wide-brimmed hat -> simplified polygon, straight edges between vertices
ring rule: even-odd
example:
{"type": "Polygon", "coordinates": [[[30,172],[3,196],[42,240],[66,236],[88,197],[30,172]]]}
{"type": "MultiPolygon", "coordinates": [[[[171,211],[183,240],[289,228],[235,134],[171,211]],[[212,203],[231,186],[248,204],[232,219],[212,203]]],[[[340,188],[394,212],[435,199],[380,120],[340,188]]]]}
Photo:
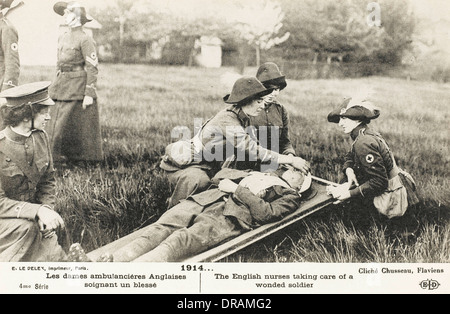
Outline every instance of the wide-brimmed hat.
{"type": "Polygon", "coordinates": [[[50,81],[40,81],[42,82],[37,82],[20,85],[6,90],[0,93],[0,98],[5,98],[7,102],[6,106],[10,108],[18,108],[24,105],[29,105],[38,104],[51,106],[56,104],[49,96],[48,92],[48,88],[51,83],[50,81]]]}
{"type": "Polygon", "coordinates": [[[378,118],[380,114],[380,110],[376,108],[368,101],[363,101],[356,103],[351,102],[352,98],[347,98],[341,105],[329,113],[327,118],[329,122],[335,123],[339,123],[340,117],[345,117],[354,120],[372,120],[378,118]]]}
{"type": "Polygon", "coordinates": [[[80,15],[80,21],[82,25],[83,25],[88,22],[92,21],[92,17],[91,17],[86,13],[86,9],[79,4],[78,2],[72,1],[70,2],[57,2],[53,7],[54,11],[58,14],[62,16],[64,16],[66,8],[67,9],[73,12],[77,11],[80,15]]]}
{"type": "Polygon", "coordinates": [[[280,90],[284,89],[287,85],[285,77],[281,72],[276,64],[272,62],[266,62],[260,66],[257,72],[256,76],[259,81],[266,87],[276,86],[280,88],[280,90]]]}
{"type": "Polygon", "coordinates": [[[238,105],[246,102],[252,99],[255,99],[270,94],[273,90],[273,88],[266,88],[256,77],[248,76],[244,76],[235,81],[231,93],[223,97],[225,103],[234,104],[238,105]]]}

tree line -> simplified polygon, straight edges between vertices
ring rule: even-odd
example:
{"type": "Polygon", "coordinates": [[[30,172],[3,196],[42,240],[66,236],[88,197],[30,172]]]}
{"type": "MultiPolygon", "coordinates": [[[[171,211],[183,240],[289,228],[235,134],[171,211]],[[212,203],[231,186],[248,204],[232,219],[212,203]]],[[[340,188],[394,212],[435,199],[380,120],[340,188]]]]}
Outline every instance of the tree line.
{"type": "Polygon", "coordinates": [[[202,36],[216,37],[221,38],[223,53],[233,55],[226,61],[232,65],[258,65],[263,59],[276,58],[283,60],[314,63],[321,62],[329,64],[333,62],[344,63],[367,62],[392,65],[400,64],[404,52],[410,49],[416,21],[407,1],[380,0],[373,2],[366,0],[347,0],[343,1],[323,0],[269,0],[241,1],[235,0],[213,1],[193,0],[192,6],[185,9],[161,4],[165,2],[139,0],[116,0],[111,2],[110,7],[96,9],[91,13],[103,26],[96,35],[96,40],[99,46],[107,47],[111,61],[122,62],[138,62],[136,55],[145,55],[142,60],[155,63],[192,65],[193,56],[198,48],[198,39],[202,36]],[[149,57],[147,52],[160,49],[160,56],[149,57]]]}

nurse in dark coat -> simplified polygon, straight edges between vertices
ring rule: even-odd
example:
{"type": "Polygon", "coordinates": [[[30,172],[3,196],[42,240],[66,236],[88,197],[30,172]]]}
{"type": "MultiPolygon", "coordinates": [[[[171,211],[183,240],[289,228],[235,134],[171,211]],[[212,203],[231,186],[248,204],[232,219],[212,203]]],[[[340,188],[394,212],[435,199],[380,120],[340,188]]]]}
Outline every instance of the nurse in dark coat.
{"type": "Polygon", "coordinates": [[[286,155],[296,155],[290,139],[289,128],[289,115],[285,107],[281,105],[277,98],[280,92],[287,87],[287,83],[285,77],[280,71],[278,65],[272,62],[266,62],[259,67],[256,76],[259,81],[268,89],[272,89],[272,92],[268,95],[264,97],[266,101],[264,110],[262,110],[258,116],[250,117],[250,124],[258,128],[258,141],[265,147],[286,155]],[[272,134],[278,134],[278,138],[273,140],[272,134]],[[264,128],[264,127],[268,129],[263,133],[264,128]],[[278,131],[274,133],[273,128],[278,131]]]}
{"type": "Polygon", "coordinates": [[[417,204],[418,200],[415,184],[410,175],[398,167],[394,156],[385,140],[380,134],[369,127],[370,121],[379,117],[380,111],[368,101],[353,101],[350,97],[339,107],[328,114],[328,122],[338,123],[344,133],[349,134],[353,142],[350,150],[345,157],[343,172],[346,178],[347,183],[337,187],[329,187],[329,192],[340,202],[348,199],[359,200],[369,209],[375,207],[384,216],[405,225],[408,223],[410,231],[417,228],[417,223],[410,210],[405,210],[410,206],[417,204]],[[396,199],[396,209],[402,208],[403,212],[396,214],[386,211],[379,206],[377,199],[374,203],[374,198],[380,196],[385,192],[395,190],[403,185],[407,189],[401,198],[396,199]]]}
{"type": "Polygon", "coordinates": [[[343,200],[353,197],[360,197],[371,198],[382,193],[388,186],[388,173],[393,169],[393,163],[385,146],[379,144],[381,136],[368,127],[368,125],[372,119],[376,119],[380,113],[378,110],[369,108],[369,106],[364,104],[347,107],[351,99],[348,99],[340,108],[336,109],[328,115],[328,121],[339,124],[342,128],[344,133],[349,134],[353,142],[350,152],[346,155],[343,170],[347,178],[350,189],[339,190],[339,195],[337,190],[334,194],[339,200],[343,200]]]}
{"type": "Polygon", "coordinates": [[[0,18],[0,43],[1,47],[0,54],[0,81],[1,85],[0,87],[1,91],[17,86],[20,73],[20,61],[18,47],[18,34],[17,30],[7,18],[3,15],[3,9],[10,8],[13,1],[11,0],[0,1],[0,18]]]}
{"type": "MultiPolygon", "coordinates": [[[[18,84],[20,73],[20,62],[18,40],[18,31],[10,21],[6,17],[13,0],[0,0],[0,74],[0,91],[2,91],[17,86],[18,84]]],[[[0,129],[4,128],[3,122],[0,116],[0,129]]]]}
{"type": "Polygon", "coordinates": [[[47,135],[43,130],[45,125],[50,119],[49,108],[55,104],[49,97],[47,88],[51,82],[36,82],[15,87],[1,93],[0,97],[7,98],[7,104],[2,107],[2,113],[6,126],[4,130],[0,131],[0,262],[11,262],[62,261],[66,260],[66,255],[58,243],[55,231],[64,228],[64,222],[60,215],[54,210],[56,199],[55,181],[53,163],[47,135]]]}
{"type": "Polygon", "coordinates": [[[59,2],[54,5],[54,11],[58,14],[64,16],[66,24],[70,28],[58,39],[57,70],[53,85],[49,89],[50,97],[57,103],[51,111],[52,120],[47,130],[49,134],[54,159],[57,164],[66,160],[78,162],[83,161],[92,161],[97,162],[103,160],[102,142],[96,89],[97,85],[98,63],[95,41],[83,31],[83,25],[91,20],[87,17],[85,9],[75,2],[59,2]]]}

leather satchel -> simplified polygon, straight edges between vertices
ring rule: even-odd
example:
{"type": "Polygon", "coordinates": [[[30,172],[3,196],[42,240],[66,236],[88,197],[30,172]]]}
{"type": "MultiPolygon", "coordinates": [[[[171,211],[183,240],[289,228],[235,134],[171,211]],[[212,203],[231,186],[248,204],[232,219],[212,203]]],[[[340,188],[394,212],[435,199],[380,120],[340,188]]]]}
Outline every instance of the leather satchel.
{"type": "Polygon", "coordinates": [[[390,219],[390,218],[403,216],[409,206],[408,197],[408,192],[404,184],[402,179],[407,179],[415,191],[415,184],[414,180],[410,174],[397,166],[395,159],[386,142],[380,136],[379,138],[387,148],[390,156],[393,162],[393,168],[389,174],[388,188],[380,195],[374,197],[373,202],[374,206],[377,208],[378,212],[384,215],[390,219]]]}
{"type": "Polygon", "coordinates": [[[384,215],[389,218],[397,217],[402,216],[406,211],[408,206],[407,197],[407,192],[405,187],[404,187],[398,174],[391,178],[390,178],[388,182],[388,186],[387,190],[380,195],[374,197],[373,202],[379,213],[384,215]]]}

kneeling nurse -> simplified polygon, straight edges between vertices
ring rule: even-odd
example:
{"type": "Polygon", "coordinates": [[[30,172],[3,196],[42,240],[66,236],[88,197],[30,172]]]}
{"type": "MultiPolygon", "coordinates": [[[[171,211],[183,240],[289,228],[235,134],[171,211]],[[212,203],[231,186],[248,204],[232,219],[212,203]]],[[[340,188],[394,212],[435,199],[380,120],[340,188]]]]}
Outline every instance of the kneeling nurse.
{"type": "MultiPolygon", "coordinates": [[[[353,142],[350,150],[346,156],[343,170],[347,179],[347,183],[337,187],[330,187],[329,192],[339,201],[358,198],[364,200],[367,205],[372,203],[378,212],[389,219],[403,216],[408,208],[418,203],[419,201],[414,180],[410,174],[397,166],[393,153],[383,137],[368,126],[371,120],[378,118],[380,111],[368,101],[359,101],[348,99],[341,105],[328,114],[328,122],[338,123],[344,133],[349,134],[353,142]]],[[[406,217],[402,222],[406,221],[406,217]]]]}

